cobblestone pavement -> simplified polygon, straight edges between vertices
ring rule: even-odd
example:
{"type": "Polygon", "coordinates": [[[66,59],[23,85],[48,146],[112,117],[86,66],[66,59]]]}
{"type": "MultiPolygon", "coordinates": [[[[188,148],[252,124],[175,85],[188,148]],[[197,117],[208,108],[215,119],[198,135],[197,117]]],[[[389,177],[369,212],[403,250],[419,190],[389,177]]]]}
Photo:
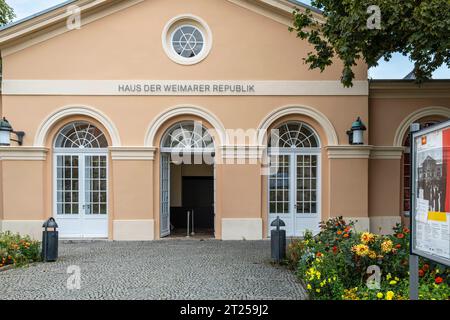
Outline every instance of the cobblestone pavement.
{"type": "Polygon", "coordinates": [[[107,241],[85,242],[70,242],[60,243],[59,260],[53,263],[38,263],[27,267],[0,272],[0,299],[305,299],[305,292],[292,273],[284,268],[276,267],[270,264],[270,241],[220,241],[164,240],[149,242],[117,242],[107,241]],[[80,266],[81,273],[81,289],[67,290],[68,273],[67,268],[72,265],[80,266]]]}

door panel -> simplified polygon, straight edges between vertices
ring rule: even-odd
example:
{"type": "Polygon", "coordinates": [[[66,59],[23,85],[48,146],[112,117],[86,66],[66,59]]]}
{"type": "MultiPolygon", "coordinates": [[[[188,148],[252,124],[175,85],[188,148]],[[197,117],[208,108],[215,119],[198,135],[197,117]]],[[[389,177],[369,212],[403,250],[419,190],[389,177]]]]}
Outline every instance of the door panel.
{"type": "Polygon", "coordinates": [[[285,222],[286,226],[285,228],[287,236],[303,236],[305,231],[309,230],[316,234],[319,230],[320,216],[320,179],[318,174],[320,167],[319,163],[320,159],[318,154],[302,154],[297,152],[278,155],[275,162],[271,164],[271,173],[269,176],[269,235],[272,228],[270,224],[278,216],[285,222]]]}
{"type": "Polygon", "coordinates": [[[161,183],[160,190],[160,195],[161,199],[160,204],[160,236],[163,237],[170,235],[170,180],[170,154],[161,153],[161,162],[160,179],[161,183]]]}
{"type": "Polygon", "coordinates": [[[56,165],[55,170],[55,217],[58,223],[61,237],[71,237],[75,238],[92,237],[99,237],[103,238],[108,236],[108,208],[107,203],[108,199],[107,180],[107,155],[88,155],[80,153],[81,154],[71,154],[55,155],[55,161],[56,165]]]}

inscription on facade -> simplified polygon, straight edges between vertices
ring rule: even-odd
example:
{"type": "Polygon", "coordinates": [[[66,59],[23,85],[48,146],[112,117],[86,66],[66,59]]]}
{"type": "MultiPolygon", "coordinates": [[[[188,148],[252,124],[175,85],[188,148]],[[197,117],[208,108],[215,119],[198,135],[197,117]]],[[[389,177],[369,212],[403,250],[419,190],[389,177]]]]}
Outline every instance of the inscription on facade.
{"type": "Polygon", "coordinates": [[[146,94],[152,93],[155,94],[212,94],[249,94],[256,93],[255,84],[181,84],[173,84],[144,83],[140,84],[118,84],[118,93],[128,94],[132,93],[137,94],[141,93],[146,94]]]}

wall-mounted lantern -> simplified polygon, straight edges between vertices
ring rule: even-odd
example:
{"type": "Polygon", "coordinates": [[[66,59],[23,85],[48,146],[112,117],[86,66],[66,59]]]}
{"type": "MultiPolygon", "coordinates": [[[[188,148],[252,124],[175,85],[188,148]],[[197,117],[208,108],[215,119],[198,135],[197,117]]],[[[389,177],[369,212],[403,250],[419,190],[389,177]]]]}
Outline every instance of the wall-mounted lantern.
{"type": "Polygon", "coordinates": [[[10,146],[11,142],[11,140],[16,142],[21,146],[23,143],[23,138],[25,134],[23,131],[14,131],[12,127],[8,121],[4,116],[3,118],[0,122],[0,146],[10,146]],[[15,134],[17,137],[17,139],[11,139],[11,133],[15,134]]]}
{"type": "Polygon", "coordinates": [[[364,144],[364,140],[363,133],[367,130],[366,127],[359,117],[358,117],[356,121],[352,123],[352,126],[350,130],[346,132],[349,137],[349,144],[356,145],[360,145],[364,144]]]}

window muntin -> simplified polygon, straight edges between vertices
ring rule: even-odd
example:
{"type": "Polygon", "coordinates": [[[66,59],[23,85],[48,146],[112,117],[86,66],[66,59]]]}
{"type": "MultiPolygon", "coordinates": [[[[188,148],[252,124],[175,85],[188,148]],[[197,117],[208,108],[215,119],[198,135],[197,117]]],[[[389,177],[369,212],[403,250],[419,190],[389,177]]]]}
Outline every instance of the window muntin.
{"type": "Polygon", "coordinates": [[[277,172],[269,176],[270,195],[269,196],[269,209],[271,214],[289,214],[290,196],[290,155],[280,155],[275,158],[275,163],[271,163],[272,167],[278,169],[277,172]]]}
{"type": "Polygon", "coordinates": [[[75,122],[67,125],[59,132],[55,140],[55,148],[69,148],[73,149],[98,148],[108,148],[108,143],[104,134],[101,130],[94,126],[88,123],[82,122],[75,122]]]}
{"type": "Polygon", "coordinates": [[[288,148],[319,148],[319,143],[318,138],[316,134],[310,127],[305,124],[301,122],[289,122],[280,126],[275,130],[273,130],[271,134],[271,138],[269,143],[269,147],[288,148]]]}
{"type": "Polygon", "coordinates": [[[203,34],[200,29],[192,25],[183,25],[174,30],[172,35],[171,42],[173,50],[180,56],[184,58],[192,58],[198,56],[202,51],[204,47],[204,38],[203,34]]]}
{"type": "Polygon", "coordinates": [[[191,121],[193,122],[185,122],[179,123],[170,128],[166,133],[162,141],[162,148],[178,149],[183,150],[190,149],[188,150],[197,149],[210,149],[214,148],[214,143],[212,138],[207,129],[197,122],[191,121]]]}

